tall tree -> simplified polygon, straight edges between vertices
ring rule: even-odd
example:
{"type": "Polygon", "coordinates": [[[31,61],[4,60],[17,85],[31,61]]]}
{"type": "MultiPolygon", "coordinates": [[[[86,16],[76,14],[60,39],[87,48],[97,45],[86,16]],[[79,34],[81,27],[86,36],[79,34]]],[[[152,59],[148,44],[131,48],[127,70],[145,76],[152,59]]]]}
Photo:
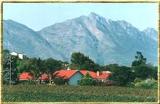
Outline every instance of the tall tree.
{"type": "Polygon", "coordinates": [[[136,54],[135,59],[132,63],[132,66],[145,65],[147,60],[146,57],[145,59],[141,52],[137,51],[136,54]]]}
{"type": "Polygon", "coordinates": [[[130,84],[133,80],[134,82],[135,77],[134,73],[131,71],[130,67],[122,66],[115,66],[111,68],[112,72],[112,76],[109,78],[114,81],[115,81],[117,85],[126,86],[124,85],[130,84]]]}
{"type": "Polygon", "coordinates": [[[86,56],[83,54],[79,52],[74,52],[76,53],[72,53],[71,58],[71,62],[72,66],[75,66],[75,68],[81,70],[79,69],[84,69],[96,71],[98,70],[98,65],[93,62],[95,61],[91,60],[88,56],[86,56]]]}
{"type": "Polygon", "coordinates": [[[132,63],[132,69],[134,72],[136,77],[141,79],[154,78],[156,79],[157,75],[157,70],[159,69],[155,69],[153,66],[153,65],[145,63],[147,62],[147,61],[146,57],[145,59],[141,52],[137,52],[135,58],[135,59],[132,63]]]}
{"type": "Polygon", "coordinates": [[[46,60],[45,61],[45,66],[47,71],[49,72],[53,72],[62,68],[64,63],[61,61],[56,60],[54,59],[50,58],[46,60]]]}

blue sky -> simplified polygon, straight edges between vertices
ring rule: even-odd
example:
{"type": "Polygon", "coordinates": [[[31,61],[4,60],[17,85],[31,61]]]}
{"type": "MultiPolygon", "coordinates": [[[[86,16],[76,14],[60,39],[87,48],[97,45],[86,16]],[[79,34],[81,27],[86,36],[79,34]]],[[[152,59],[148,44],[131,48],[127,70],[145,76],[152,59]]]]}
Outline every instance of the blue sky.
{"type": "Polygon", "coordinates": [[[34,30],[38,31],[39,30],[47,26],[52,25],[55,23],[62,22],[66,20],[67,19],[78,17],[82,15],[89,15],[90,12],[94,12],[106,18],[114,20],[124,20],[130,23],[134,26],[141,30],[146,29],[144,28],[150,27],[155,28],[157,31],[158,25],[158,4],[156,3],[4,3],[3,6],[3,18],[4,20],[11,19],[26,25],[34,30]]]}

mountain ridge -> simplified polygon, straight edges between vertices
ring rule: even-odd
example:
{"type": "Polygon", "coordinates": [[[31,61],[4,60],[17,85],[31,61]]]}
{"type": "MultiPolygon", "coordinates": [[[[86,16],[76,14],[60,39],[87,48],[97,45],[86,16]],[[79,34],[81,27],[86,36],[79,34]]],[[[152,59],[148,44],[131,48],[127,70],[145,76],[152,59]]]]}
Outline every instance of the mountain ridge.
{"type": "MultiPolygon", "coordinates": [[[[34,43],[30,44],[32,46],[33,44],[33,50],[35,47],[35,51],[30,52],[28,48],[27,56],[28,55],[32,57],[31,53],[35,53],[42,50],[42,52],[39,52],[34,56],[44,58],[48,58],[50,57],[65,61],[69,61],[71,56],[72,52],[81,52],[88,56],[97,63],[102,64],[118,63],[119,64],[126,65],[130,64],[133,59],[136,52],[137,51],[142,51],[147,58],[149,62],[151,62],[155,64],[157,61],[157,33],[153,28],[142,31],[135,27],[131,24],[127,22],[122,20],[116,21],[112,21],[111,19],[107,19],[103,17],[93,13],[88,16],[82,16],[64,21],[64,22],[54,24],[50,26],[48,26],[44,28],[39,31],[34,31],[33,29],[33,34],[34,34],[38,35],[44,39],[45,40],[40,43],[36,43],[36,46],[34,43]],[[36,47],[41,47],[40,49],[36,49],[36,47]],[[45,43],[47,47],[44,46],[45,43]],[[128,42],[126,41],[131,40],[128,42]],[[46,50],[47,52],[43,51],[46,50]],[[152,33],[152,35],[149,34],[152,33]],[[153,53],[155,54],[150,54],[153,53]]],[[[7,45],[7,42],[13,43],[15,42],[13,42],[15,38],[8,40],[5,36],[11,36],[16,34],[7,33],[7,31],[10,31],[14,28],[10,26],[9,30],[6,25],[4,25],[4,43],[3,41],[4,48],[11,49],[11,51],[13,51],[17,50],[17,48],[12,49],[12,47],[16,47],[17,44],[13,44],[12,46],[7,45]]],[[[19,52],[20,51],[27,52],[23,50],[25,49],[18,49],[19,52]]],[[[16,30],[16,31],[20,32],[24,33],[22,31],[16,30]]],[[[26,36],[25,36],[25,38],[30,38],[26,36]]],[[[32,37],[31,34],[30,37],[32,37]]]]}

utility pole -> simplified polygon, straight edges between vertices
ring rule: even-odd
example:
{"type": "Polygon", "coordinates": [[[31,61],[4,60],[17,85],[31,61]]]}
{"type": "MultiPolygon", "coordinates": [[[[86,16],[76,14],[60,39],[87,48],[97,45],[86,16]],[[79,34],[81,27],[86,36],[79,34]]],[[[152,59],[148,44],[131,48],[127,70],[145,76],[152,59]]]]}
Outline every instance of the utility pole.
{"type": "Polygon", "coordinates": [[[11,86],[12,82],[12,56],[15,56],[19,58],[19,59],[23,59],[23,54],[19,54],[15,52],[11,52],[10,55],[9,61],[10,65],[10,74],[9,83],[11,86]]]}

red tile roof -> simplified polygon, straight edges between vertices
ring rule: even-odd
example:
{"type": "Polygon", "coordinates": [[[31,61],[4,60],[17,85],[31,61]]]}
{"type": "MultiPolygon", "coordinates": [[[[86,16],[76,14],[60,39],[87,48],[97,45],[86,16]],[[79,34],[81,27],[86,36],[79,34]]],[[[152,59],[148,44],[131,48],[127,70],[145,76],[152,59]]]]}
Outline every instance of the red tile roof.
{"type": "Polygon", "coordinates": [[[41,74],[42,75],[38,78],[41,80],[46,80],[44,81],[49,80],[49,78],[48,74],[45,73],[41,74]]]}
{"type": "Polygon", "coordinates": [[[53,75],[57,77],[62,77],[60,78],[68,79],[72,76],[78,71],[76,70],[58,70],[60,71],[56,71],[53,75]]]}
{"type": "Polygon", "coordinates": [[[34,78],[32,73],[26,72],[24,72],[19,75],[19,80],[33,80],[33,78],[34,78]]]}
{"type": "Polygon", "coordinates": [[[109,73],[103,73],[101,74],[95,78],[99,79],[107,79],[112,75],[109,73]]]}
{"type": "Polygon", "coordinates": [[[95,72],[91,71],[84,70],[80,70],[80,72],[84,75],[86,75],[88,72],[89,74],[92,78],[96,78],[97,74],[95,72]]]}
{"type": "MultiPolygon", "coordinates": [[[[93,71],[89,71],[82,69],[84,70],[80,70],[80,74],[81,73],[84,75],[86,75],[88,72],[90,76],[95,79],[106,79],[110,77],[111,75],[111,73],[107,72],[105,72],[99,73],[99,76],[97,76],[97,73],[93,71]]],[[[70,77],[72,76],[79,70],[58,70],[60,71],[55,71],[57,72],[53,73],[54,76],[59,77],[66,79],[72,78],[70,77]]]]}

